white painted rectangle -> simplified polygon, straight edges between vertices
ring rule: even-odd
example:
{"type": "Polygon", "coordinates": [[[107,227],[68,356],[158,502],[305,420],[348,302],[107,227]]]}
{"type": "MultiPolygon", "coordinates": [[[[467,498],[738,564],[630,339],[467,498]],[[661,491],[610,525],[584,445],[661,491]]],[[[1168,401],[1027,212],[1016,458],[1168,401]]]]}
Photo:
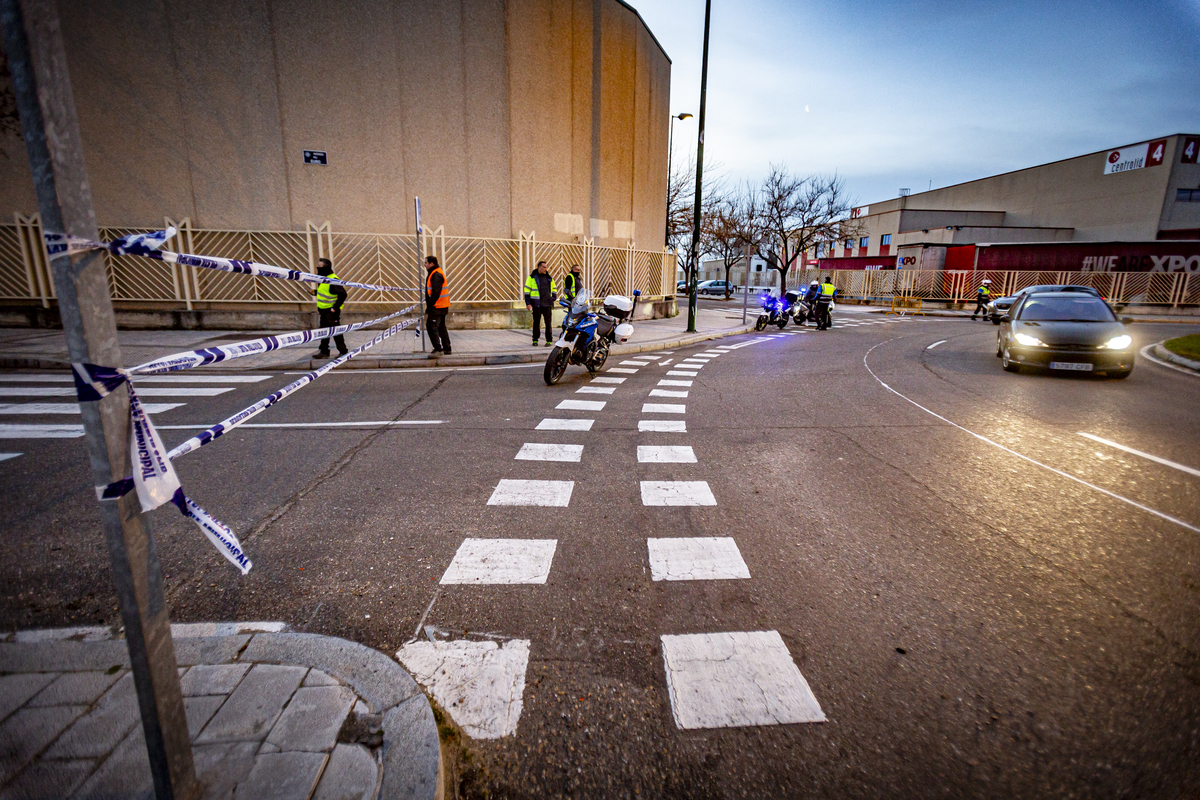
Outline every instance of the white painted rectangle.
{"type": "Polygon", "coordinates": [[[686,405],[678,404],[644,403],[642,409],[642,413],[685,413],[686,409],[686,405]]]}
{"type": "Polygon", "coordinates": [[[692,386],[693,381],[689,380],[679,380],[663,379],[658,381],[657,385],[662,386],[667,386],[688,387],[692,386]]]}
{"type": "Polygon", "coordinates": [[[440,581],[441,585],[459,585],[546,584],[558,540],[482,539],[468,538],[463,541],[440,581]]]}
{"type": "MultiPolygon", "coordinates": [[[[151,383],[257,383],[272,376],[267,375],[193,374],[186,372],[178,375],[139,375],[134,378],[136,384],[151,383]]],[[[0,375],[0,382],[5,383],[73,383],[73,377],[69,375],[20,374],[0,375]]]]}
{"type": "Polygon", "coordinates": [[[674,719],[680,729],[694,729],[823,722],[826,718],[805,679],[793,661],[781,636],[775,631],[755,631],[662,636],[663,657],[674,719]]]}
{"type": "Polygon", "coordinates": [[[643,505],[648,506],[716,506],[716,501],[706,481],[641,481],[640,486],[643,505]]]}
{"type": "Polygon", "coordinates": [[[504,479],[499,481],[487,503],[489,505],[560,507],[568,506],[575,481],[531,480],[516,480],[504,479]]]}
{"type": "MultiPolygon", "coordinates": [[[[67,414],[80,414],[78,403],[25,403],[23,404],[0,404],[0,415],[34,415],[67,414]]],[[[153,414],[162,413],[187,404],[181,403],[144,403],[143,408],[147,414],[153,414]]]]}
{"type": "Polygon", "coordinates": [[[83,425],[58,424],[15,424],[0,424],[0,439],[30,439],[53,438],[76,438],[84,435],[83,425]]]}
{"type": "Polygon", "coordinates": [[[699,373],[695,371],[679,370],[669,370],[665,375],[671,376],[692,377],[696,377],[699,373]]]}
{"type": "Polygon", "coordinates": [[[695,538],[652,538],[647,540],[648,553],[653,581],[718,580],[749,579],[751,576],[733,537],[699,537],[695,538]]]}
{"type": "Polygon", "coordinates": [[[642,361],[629,360],[625,360],[618,363],[622,366],[637,366],[639,367],[648,365],[652,362],[641,360],[642,361]]]}
{"type": "MultiPolygon", "coordinates": [[[[168,388],[140,388],[136,390],[139,397],[169,397],[214,396],[233,391],[233,387],[190,387],[168,388]]],[[[76,393],[74,387],[0,387],[0,396],[21,397],[75,397],[76,393]]]]}
{"type": "Polygon", "coordinates": [[[609,395],[615,392],[615,387],[609,386],[594,386],[589,385],[580,387],[576,391],[576,393],[593,394],[600,394],[609,395]]]}
{"type": "Polygon", "coordinates": [[[663,357],[659,354],[639,354],[635,357],[638,359],[643,360],[655,361],[663,357]]]}
{"type": "Polygon", "coordinates": [[[580,462],[583,449],[583,445],[568,444],[524,443],[515,457],[516,460],[526,460],[568,462],[580,462]]]}
{"type": "Polygon", "coordinates": [[[536,426],[535,430],[590,431],[594,422],[592,419],[567,419],[545,418],[536,426]]]}
{"type": "Polygon", "coordinates": [[[621,368],[617,368],[613,367],[615,368],[610,368],[606,371],[612,373],[631,374],[635,374],[639,371],[637,369],[621,368]]]}
{"type": "Polygon", "coordinates": [[[562,400],[555,408],[559,410],[601,411],[605,406],[607,401],[562,400]]]}
{"type": "Polygon", "coordinates": [[[0,453],[0,461],[5,461],[11,459],[16,458],[22,455],[22,453],[0,453]]]}
{"type": "Polygon", "coordinates": [[[638,427],[639,432],[661,432],[686,433],[686,422],[683,420],[662,420],[654,419],[652,420],[639,420],[638,427]]]}
{"type": "Polygon", "coordinates": [[[619,385],[628,379],[621,377],[597,376],[597,377],[592,378],[592,383],[603,384],[610,384],[619,385]]]}
{"type": "Polygon", "coordinates": [[[688,397],[689,392],[686,390],[676,390],[654,389],[649,392],[649,396],[654,397],[684,398],[688,397]]]}
{"type": "Polygon", "coordinates": [[[673,445],[638,445],[637,450],[638,463],[698,463],[692,446],[673,445]]]}
{"type": "Polygon", "coordinates": [[[710,358],[714,358],[724,354],[723,352],[719,351],[706,351],[699,354],[697,354],[701,357],[710,358]]]}

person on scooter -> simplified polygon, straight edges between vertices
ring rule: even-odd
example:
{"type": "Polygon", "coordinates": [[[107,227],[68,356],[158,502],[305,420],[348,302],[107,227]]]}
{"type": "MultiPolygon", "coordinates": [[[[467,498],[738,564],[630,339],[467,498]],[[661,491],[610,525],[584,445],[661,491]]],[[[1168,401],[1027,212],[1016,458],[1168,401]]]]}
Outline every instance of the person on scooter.
{"type": "Polygon", "coordinates": [[[802,325],[810,321],[816,321],[816,299],[819,294],[819,281],[813,280],[803,296],[804,303],[808,306],[809,310],[808,316],[806,320],[802,321],[802,325]]]}

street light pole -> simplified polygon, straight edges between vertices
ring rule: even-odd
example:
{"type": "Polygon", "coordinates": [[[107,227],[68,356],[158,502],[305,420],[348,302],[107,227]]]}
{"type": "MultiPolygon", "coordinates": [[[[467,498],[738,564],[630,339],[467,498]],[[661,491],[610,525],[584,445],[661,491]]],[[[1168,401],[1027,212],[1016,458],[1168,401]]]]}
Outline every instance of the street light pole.
{"type": "Polygon", "coordinates": [[[671,201],[671,194],[670,190],[673,162],[673,124],[676,119],[681,121],[692,117],[694,115],[684,112],[677,115],[671,115],[670,120],[669,145],[668,164],[667,205],[666,209],[665,246],[670,246],[671,201]]]}
{"type": "Polygon", "coordinates": [[[696,167],[696,185],[694,203],[693,232],[690,251],[689,300],[687,333],[696,332],[698,257],[700,234],[702,193],[703,153],[706,111],[706,92],[711,11],[711,0],[706,0],[706,6],[702,66],[702,77],[699,116],[699,125],[696,167]]]}

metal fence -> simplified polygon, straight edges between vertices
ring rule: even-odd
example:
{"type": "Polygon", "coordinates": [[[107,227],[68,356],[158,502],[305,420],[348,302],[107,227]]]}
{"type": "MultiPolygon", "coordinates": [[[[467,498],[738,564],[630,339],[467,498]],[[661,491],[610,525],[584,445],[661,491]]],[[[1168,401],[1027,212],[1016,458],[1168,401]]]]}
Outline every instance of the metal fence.
{"type": "MultiPolygon", "coordinates": [[[[440,226],[424,234],[421,252],[439,256],[455,303],[521,303],[525,278],[543,259],[559,283],[573,263],[582,266],[584,284],[596,297],[612,293],[628,295],[638,289],[646,298],[674,296],[675,255],[664,252],[596,246],[589,238],[578,244],[537,241],[534,235],[522,233],[517,240],[447,236],[440,226]]],[[[254,261],[302,271],[315,271],[317,258],[330,257],[340,279],[402,287],[423,287],[425,272],[419,262],[417,235],[344,233],[333,231],[329,223],[308,223],[305,231],[236,231],[192,228],[188,219],[168,220],[164,224],[177,226],[179,234],[168,246],[181,252],[254,261]]],[[[312,302],[307,284],[174,265],[140,257],[104,255],[113,300],[160,303],[166,308],[194,308],[198,304],[291,304],[312,302]]],[[[17,215],[14,224],[0,224],[0,300],[33,300],[48,308],[55,297],[39,217],[17,215]]],[[[417,288],[398,296],[350,288],[347,305],[407,301],[420,296],[417,288]]],[[[103,227],[99,235],[106,241],[141,230],[103,227]]]]}
{"type": "Polygon", "coordinates": [[[1041,284],[1068,284],[1094,287],[1113,305],[1151,305],[1171,307],[1200,305],[1200,274],[1153,272],[970,271],[912,270],[801,270],[789,275],[789,285],[795,287],[831,275],[840,295],[847,298],[889,300],[894,297],[909,297],[942,302],[968,302],[974,300],[978,288],[984,279],[989,279],[991,297],[1008,296],[1026,287],[1041,284]]]}

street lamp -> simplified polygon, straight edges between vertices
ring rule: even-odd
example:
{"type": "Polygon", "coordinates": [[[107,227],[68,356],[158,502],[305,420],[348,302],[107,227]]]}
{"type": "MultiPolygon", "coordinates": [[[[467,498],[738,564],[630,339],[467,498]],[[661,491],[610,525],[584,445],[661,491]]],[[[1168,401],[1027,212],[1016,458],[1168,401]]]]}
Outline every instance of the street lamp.
{"type": "Polygon", "coordinates": [[[670,242],[669,238],[670,220],[670,186],[673,157],[673,124],[677,119],[681,121],[692,117],[694,115],[684,112],[677,115],[671,115],[670,120],[669,147],[668,162],[668,187],[667,210],[667,220],[665,228],[665,245],[669,246],[670,242]]]}

